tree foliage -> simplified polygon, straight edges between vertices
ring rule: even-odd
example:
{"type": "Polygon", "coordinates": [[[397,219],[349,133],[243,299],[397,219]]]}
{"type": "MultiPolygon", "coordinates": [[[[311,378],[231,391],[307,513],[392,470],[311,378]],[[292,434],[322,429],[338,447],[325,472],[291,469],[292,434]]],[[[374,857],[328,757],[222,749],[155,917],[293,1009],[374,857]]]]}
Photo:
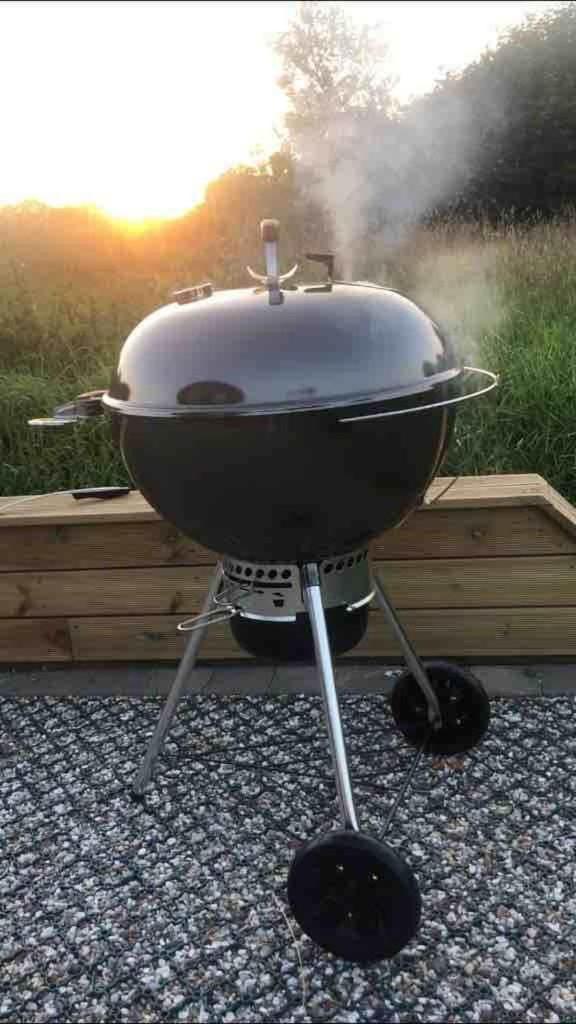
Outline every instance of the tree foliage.
{"type": "Polygon", "coordinates": [[[286,122],[288,140],[299,162],[299,182],[341,221],[349,195],[355,195],[349,215],[365,228],[425,217],[436,211],[494,212],[497,217],[554,213],[576,200],[576,3],[565,4],[508,29],[496,46],[459,73],[448,74],[428,96],[422,97],[400,112],[392,99],[392,78],[386,74],[386,49],[379,26],[360,27],[338,6],[304,1],[299,5],[297,16],[276,45],[285,67],[281,83],[290,104],[286,122]]]}
{"type": "Polygon", "coordinates": [[[86,207],[53,208],[43,203],[28,201],[12,206],[0,207],[0,287],[16,280],[30,282],[34,288],[41,282],[81,282],[87,290],[108,279],[117,288],[120,297],[126,274],[140,279],[142,292],[151,287],[151,301],[157,300],[155,280],[159,277],[171,287],[180,287],[198,280],[212,280],[216,286],[242,286],[248,282],[246,262],[258,268],[263,260],[258,225],[262,218],[277,217],[282,221],[282,263],[296,260],[309,242],[310,222],[305,201],[299,194],[295,181],[293,159],[289,152],[280,150],[258,164],[231,168],[208,185],[203,202],[179,218],[148,225],[145,231],[135,233],[97,210],[86,207]]]}
{"type": "Polygon", "coordinates": [[[289,139],[298,147],[298,140],[311,132],[323,134],[334,118],[340,115],[355,115],[361,117],[367,112],[391,116],[395,107],[392,92],[393,78],[386,70],[387,48],[376,25],[368,26],[357,25],[340,6],[304,0],[298,6],[296,15],[289,27],[276,41],[276,50],[282,61],[283,71],[279,83],[290,103],[286,124],[289,139]]]}
{"type": "Polygon", "coordinates": [[[466,185],[460,192],[460,204],[468,209],[495,210],[499,215],[504,209],[516,214],[551,213],[576,200],[576,4],[571,3],[538,17],[529,17],[524,23],[509,30],[495,49],[489,50],[461,73],[447,76],[438,86],[435,95],[456,97],[466,105],[471,129],[476,141],[474,161],[468,172],[466,185]]]}

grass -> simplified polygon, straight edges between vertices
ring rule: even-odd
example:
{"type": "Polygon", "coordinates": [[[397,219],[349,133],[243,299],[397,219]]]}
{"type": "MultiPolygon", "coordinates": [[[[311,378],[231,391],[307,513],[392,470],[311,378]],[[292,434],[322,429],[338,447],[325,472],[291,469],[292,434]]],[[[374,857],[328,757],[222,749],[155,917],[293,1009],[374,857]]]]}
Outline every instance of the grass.
{"type": "Polygon", "coordinates": [[[458,227],[433,231],[413,243],[399,264],[404,286],[459,340],[464,360],[499,373],[501,386],[491,395],[460,408],[455,438],[443,469],[446,474],[539,473],[570,500],[576,501],[576,221],[570,216],[563,221],[526,228],[458,227]]]}
{"type": "Polygon", "coordinates": [[[105,419],[55,431],[32,430],[27,424],[29,418],[51,414],[53,409],[83,391],[106,387],[122,341],[143,316],[167,301],[171,283],[160,278],[150,279],[129,271],[118,275],[81,275],[72,273],[61,279],[50,273],[40,280],[29,281],[24,273],[7,260],[0,268],[0,495],[41,493],[71,488],[129,483],[128,476],[105,419]]]}
{"type": "MultiPolygon", "coordinates": [[[[458,339],[464,360],[499,372],[502,384],[495,394],[461,408],[456,433],[443,473],[452,474],[538,472],[569,499],[576,500],[576,219],[568,215],[563,221],[526,227],[451,224],[418,232],[390,256],[382,245],[383,264],[373,274],[408,292],[458,339]]],[[[149,282],[128,271],[113,283],[47,280],[37,289],[6,263],[0,274],[0,392],[0,494],[11,495],[128,482],[125,469],[103,420],[65,431],[35,432],[27,428],[27,418],[49,414],[54,406],[82,390],[105,386],[122,340],[143,315],[164,302],[171,283],[160,276],[149,282]]]]}
{"type": "Polygon", "coordinates": [[[0,382],[0,493],[4,495],[41,493],[80,487],[128,483],[128,477],[119,453],[111,439],[108,425],[105,420],[87,423],[80,426],[56,431],[33,430],[27,426],[27,419],[50,413],[55,406],[68,400],[77,392],[105,384],[102,378],[80,379],[74,388],[60,380],[54,381],[28,373],[11,371],[0,382]]]}

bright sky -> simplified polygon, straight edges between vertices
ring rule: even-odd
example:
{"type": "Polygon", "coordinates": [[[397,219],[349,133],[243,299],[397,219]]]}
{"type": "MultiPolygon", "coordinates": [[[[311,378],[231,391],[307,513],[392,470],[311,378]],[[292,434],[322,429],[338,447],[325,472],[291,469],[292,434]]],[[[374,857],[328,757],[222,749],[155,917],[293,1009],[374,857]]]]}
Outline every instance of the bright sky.
{"type": "MultiPolygon", "coordinates": [[[[94,203],[116,217],[135,218],[178,215],[201,200],[205,184],[228,167],[275,147],[275,127],[279,127],[285,102],[276,84],[279,68],[268,41],[286,26],[296,6],[293,2],[218,2],[93,0],[56,2],[0,1],[0,94],[4,99],[0,121],[0,204],[35,198],[54,205],[94,203]]],[[[559,2],[432,2],[354,2],[342,4],[357,20],[382,22],[393,71],[399,76],[398,93],[402,99],[427,90],[444,70],[466,66],[509,25],[522,20],[527,13],[565,6],[559,2]]]]}

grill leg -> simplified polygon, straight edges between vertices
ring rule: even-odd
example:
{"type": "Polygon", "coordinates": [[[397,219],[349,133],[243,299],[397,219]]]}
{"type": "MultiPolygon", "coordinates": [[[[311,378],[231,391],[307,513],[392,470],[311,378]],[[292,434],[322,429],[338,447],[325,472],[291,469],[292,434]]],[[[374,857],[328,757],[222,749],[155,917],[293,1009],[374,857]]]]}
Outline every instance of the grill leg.
{"type": "MultiPolygon", "coordinates": [[[[177,708],[184,686],[192,671],[196,662],[201,642],[208,626],[204,625],[193,631],[179,665],[176,677],[165,703],[145,754],[143,762],[135,778],[132,791],[135,797],[141,797],[150,781],[155,763],[161,751],[167,733],[177,708]]],[[[210,609],[221,584],[223,573],[222,566],[218,562],[201,613],[206,614],[210,609]]]]}
{"type": "Polygon", "coordinates": [[[377,599],[402,649],[408,669],[414,677],[426,699],[428,707],[428,720],[432,728],[440,728],[442,720],[438,699],[430,683],[424,666],[411,643],[377,575],[373,573],[373,583],[377,599]]]}
{"type": "Polygon", "coordinates": [[[319,575],[317,565],[312,563],[303,566],[302,573],[303,596],[310,620],[313,636],[317,665],[325,712],[333,764],[335,770],[338,796],[342,816],[345,828],[358,831],[358,825],[354,803],[333,669],[331,654],[322,600],[319,575]]]}

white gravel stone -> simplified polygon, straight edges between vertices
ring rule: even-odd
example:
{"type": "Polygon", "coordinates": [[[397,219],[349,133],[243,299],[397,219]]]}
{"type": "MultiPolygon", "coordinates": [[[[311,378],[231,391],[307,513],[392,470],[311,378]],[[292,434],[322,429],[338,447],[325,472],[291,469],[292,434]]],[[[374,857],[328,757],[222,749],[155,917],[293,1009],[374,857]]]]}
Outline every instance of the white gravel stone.
{"type": "MultiPolygon", "coordinates": [[[[301,934],[286,905],[285,884],[291,857],[302,841],[339,825],[321,703],[318,697],[188,697],[183,702],[143,808],[129,800],[128,788],[161,704],[154,699],[0,698],[0,730],[7,739],[0,755],[0,823],[4,853],[0,868],[0,1022],[205,1022],[362,1023],[373,1021],[556,1021],[573,1024],[576,1017],[574,922],[576,918],[576,701],[570,697],[494,701],[492,729],[481,747],[466,757],[424,760],[386,839],[415,868],[424,898],[419,937],[393,960],[365,968],[334,959],[301,934]]],[[[392,726],[386,699],[376,694],[341,696],[345,731],[363,830],[378,837],[413,756],[392,726]]]]}

